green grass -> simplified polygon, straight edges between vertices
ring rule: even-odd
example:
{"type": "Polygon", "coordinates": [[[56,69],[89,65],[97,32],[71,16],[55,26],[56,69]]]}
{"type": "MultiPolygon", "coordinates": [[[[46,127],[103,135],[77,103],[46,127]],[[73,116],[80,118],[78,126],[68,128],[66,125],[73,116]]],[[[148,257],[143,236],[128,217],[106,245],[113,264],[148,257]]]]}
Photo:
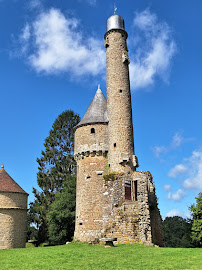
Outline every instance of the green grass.
{"type": "Polygon", "coordinates": [[[155,269],[155,270],[162,269],[202,269],[202,249],[163,248],[142,246],[137,244],[135,245],[118,245],[113,248],[106,248],[100,245],[92,246],[88,246],[88,244],[74,243],[61,246],[19,249],[7,250],[0,250],[0,270],[9,269],[38,269],[42,270],[57,269],[142,269],[146,270],[155,269]]]}

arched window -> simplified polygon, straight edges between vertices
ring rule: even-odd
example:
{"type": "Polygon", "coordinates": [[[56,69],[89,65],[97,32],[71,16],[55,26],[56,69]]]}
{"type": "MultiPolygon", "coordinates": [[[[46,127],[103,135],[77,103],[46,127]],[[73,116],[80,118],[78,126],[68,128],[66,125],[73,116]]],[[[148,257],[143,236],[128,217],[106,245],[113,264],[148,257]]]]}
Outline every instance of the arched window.
{"type": "Polygon", "coordinates": [[[91,134],[95,133],[95,129],[93,128],[91,128],[91,134]]]}

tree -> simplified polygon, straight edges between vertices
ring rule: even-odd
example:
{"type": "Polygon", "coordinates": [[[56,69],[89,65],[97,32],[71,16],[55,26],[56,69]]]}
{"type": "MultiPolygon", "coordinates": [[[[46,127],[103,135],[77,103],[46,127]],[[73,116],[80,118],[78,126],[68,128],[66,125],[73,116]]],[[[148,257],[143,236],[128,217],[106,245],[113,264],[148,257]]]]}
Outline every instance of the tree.
{"type": "Polygon", "coordinates": [[[75,178],[70,176],[70,179],[64,183],[64,186],[62,190],[56,194],[55,199],[50,208],[48,215],[49,229],[48,228],[49,235],[49,239],[52,244],[65,244],[66,241],[71,241],[74,232],[75,218],[75,209],[76,203],[75,198],[76,194],[75,183],[75,178]]]}
{"type": "Polygon", "coordinates": [[[166,247],[191,247],[191,224],[190,220],[187,220],[179,216],[176,216],[172,217],[166,217],[164,221],[163,222],[164,234],[164,238],[166,247]]]}
{"type": "Polygon", "coordinates": [[[70,175],[75,178],[76,168],[76,164],[73,157],[74,143],[74,134],[76,125],[80,122],[80,117],[72,111],[68,110],[59,115],[55,121],[49,133],[49,136],[45,140],[44,147],[45,145],[45,150],[41,152],[41,157],[36,159],[39,165],[37,176],[37,183],[41,190],[40,192],[35,188],[33,188],[33,192],[35,196],[35,200],[30,205],[30,210],[31,222],[34,223],[38,230],[38,242],[40,243],[48,241],[48,229],[49,225],[47,217],[50,210],[50,205],[54,202],[56,194],[61,191],[64,183],[70,179],[70,175]]]}
{"type": "Polygon", "coordinates": [[[191,229],[192,231],[191,236],[193,243],[195,247],[202,247],[202,192],[200,192],[198,196],[197,198],[196,196],[196,205],[194,204],[191,205],[190,210],[192,215],[193,221],[192,227],[191,229]]]}

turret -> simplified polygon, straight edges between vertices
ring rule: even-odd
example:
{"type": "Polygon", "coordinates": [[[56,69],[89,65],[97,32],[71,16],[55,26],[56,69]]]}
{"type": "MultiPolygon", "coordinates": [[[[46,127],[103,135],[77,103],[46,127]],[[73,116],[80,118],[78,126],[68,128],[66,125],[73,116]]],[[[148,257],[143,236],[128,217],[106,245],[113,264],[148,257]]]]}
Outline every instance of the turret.
{"type": "Polygon", "coordinates": [[[102,198],[103,178],[103,174],[106,173],[106,158],[108,150],[108,134],[107,102],[99,86],[93,99],[81,121],[77,126],[75,134],[75,140],[74,155],[77,162],[77,179],[76,202],[76,222],[74,238],[80,241],[89,241],[100,238],[103,227],[102,210],[102,198]]]}

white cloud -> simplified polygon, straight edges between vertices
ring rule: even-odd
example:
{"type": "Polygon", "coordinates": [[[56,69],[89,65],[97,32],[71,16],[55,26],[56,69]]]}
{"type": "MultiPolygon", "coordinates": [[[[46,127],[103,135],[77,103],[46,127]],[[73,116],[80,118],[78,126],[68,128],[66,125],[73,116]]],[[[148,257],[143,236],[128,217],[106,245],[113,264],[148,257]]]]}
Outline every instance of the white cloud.
{"type": "Polygon", "coordinates": [[[75,76],[88,75],[94,75],[102,74],[105,68],[105,50],[102,48],[103,42],[91,37],[84,39],[82,33],[78,31],[79,22],[74,18],[67,18],[57,9],[53,8],[46,12],[41,12],[35,21],[29,25],[30,33],[29,40],[26,40],[26,46],[32,49],[32,53],[28,54],[28,60],[32,67],[38,72],[42,72],[48,74],[56,74],[60,72],[69,72],[75,76]]]}
{"type": "Polygon", "coordinates": [[[184,142],[189,141],[190,141],[190,139],[186,139],[178,132],[173,136],[172,140],[168,146],[156,146],[152,147],[152,150],[156,157],[159,158],[161,154],[166,153],[170,151],[174,150],[178,147],[182,145],[184,142]]]}
{"type": "Polygon", "coordinates": [[[19,53],[21,56],[21,54],[25,54],[27,52],[28,48],[28,42],[31,36],[30,29],[30,28],[29,24],[26,24],[22,30],[19,38],[20,40],[21,47],[21,51],[17,53],[19,53]]]}
{"type": "Polygon", "coordinates": [[[159,157],[162,153],[166,153],[167,152],[167,148],[163,146],[154,146],[152,149],[153,152],[158,159],[159,157]]]}
{"type": "Polygon", "coordinates": [[[22,31],[20,38],[21,40],[28,41],[31,35],[30,31],[30,27],[29,24],[26,24],[22,31]]]}
{"type": "Polygon", "coordinates": [[[175,178],[180,175],[182,175],[186,173],[187,177],[186,175],[187,178],[183,180],[183,184],[184,188],[189,189],[195,189],[202,190],[202,151],[193,151],[191,156],[188,158],[184,159],[182,163],[176,165],[172,168],[170,170],[168,174],[169,177],[175,178]]]}
{"type": "Polygon", "coordinates": [[[166,191],[170,191],[171,189],[171,185],[164,185],[164,190],[166,191]]]}
{"type": "Polygon", "coordinates": [[[168,193],[168,197],[167,197],[169,200],[180,201],[186,196],[186,194],[182,189],[178,189],[175,193],[170,192],[168,193]]]}
{"type": "Polygon", "coordinates": [[[184,218],[191,218],[191,216],[189,212],[179,211],[181,210],[176,209],[172,209],[172,210],[168,212],[165,216],[166,217],[180,216],[184,218]]]}
{"type": "Polygon", "coordinates": [[[171,147],[175,148],[181,145],[182,145],[182,144],[184,141],[184,139],[180,133],[176,133],[173,137],[171,144],[171,147]]]}
{"type": "Polygon", "coordinates": [[[189,172],[190,175],[189,176],[184,182],[184,187],[188,189],[195,189],[202,190],[202,152],[198,151],[194,151],[192,154],[192,155],[187,161],[190,167],[189,172]]]}
{"type": "Polygon", "coordinates": [[[131,88],[136,89],[146,87],[154,84],[154,81],[156,77],[162,78],[165,82],[167,80],[169,72],[171,62],[176,51],[176,45],[172,37],[170,27],[165,23],[159,22],[157,16],[147,9],[139,13],[136,13],[134,20],[134,27],[140,30],[144,36],[144,40],[141,45],[141,49],[139,48],[136,55],[131,58],[130,70],[131,88]]]}
{"type": "Polygon", "coordinates": [[[31,0],[29,3],[29,7],[33,9],[36,8],[41,8],[42,6],[42,2],[39,0],[31,0]]]}
{"type": "Polygon", "coordinates": [[[186,165],[180,164],[178,164],[170,170],[168,174],[169,177],[174,178],[177,176],[177,175],[186,173],[188,171],[188,167],[184,166],[186,165]]]}

